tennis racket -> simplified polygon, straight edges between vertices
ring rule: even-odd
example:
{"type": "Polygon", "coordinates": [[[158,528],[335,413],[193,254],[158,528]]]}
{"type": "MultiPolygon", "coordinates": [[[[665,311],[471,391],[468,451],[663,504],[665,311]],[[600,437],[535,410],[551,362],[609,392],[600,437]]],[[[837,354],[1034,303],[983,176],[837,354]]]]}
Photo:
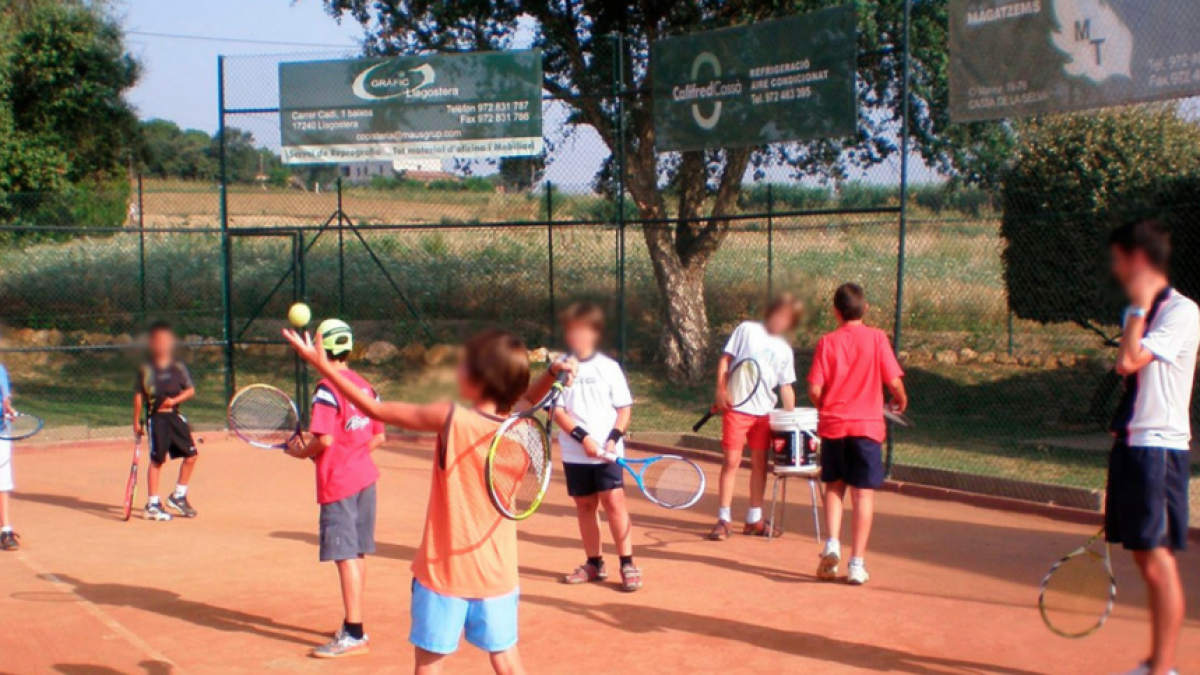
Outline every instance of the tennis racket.
{"type": "Polygon", "coordinates": [[[1102,529],[1085,544],[1054,564],[1042,583],[1038,603],[1043,621],[1051,631],[1063,637],[1080,638],[1090,635],[1102,627],[1112,611],[1116,596],[1116,582],[1112,572],[1109,546],[1103,541],[1104,530],[1102,529]],[[1103,544],[1103,551],[1098,551],[1098,544],[1103,544]]]}
{"type": "MultiPolygon", "coordinates": [[[[727,377],[726,384],[726,389],[733,408],[739,407],[748,402],[763,385],[761,367],[755,359],[747,358],[733,365],[727,377]]],[[[693,427],[693,431],[698,432],[717,412],[714,405],[693,427]]]]}
{"type": "Polygon", "coordinates": [[[136,501],[141,443],[141,437],[136,437],[133,458],[125,490],[122,517],[123,521],[129,521],[131,517],[133,506],[136,501]]]}
{"type": "Polygon", "coordinates": [[[29,438],[40,432],[44,425],[44,421],[38,417],[17,412],[11,415],[5,415],[0,423],[0,440],[16,441],[29,438]]]}
{"type": "Polygon", "coordinates": [[[909,417],[900,411],[891,404],[885,404],[883,414],[886,421],[894,425],[904,428],[913,428],[915,425],[909,417]]]}
{"type": "Polygon", "coordinates": [[[297,407],[290,397],[280,389],[268,385],[254,384],[239,390],[229,404],[227,415],[229,427],[239,438],[252,446],[267,449],[283,449],[301,433],[301,422],[297,407]]]}
{"type": "Polygon", "coordinates": [[[604,454],[603,458],[623,468],[633,477],[642,493],[653,503],[669,509],[686,509],[698,502],[705,492],[706,480],[705,474],[697,464],[683,457],[672,455],[665,455],[642,459],[626,459],[613,454],[604,454]]]}
{"type": "Polygon", "coordinates": [[[519,521],[529,518],[540,506],[548,489],[552,470],[550,430],[558,400],[562,394],[568,373],[561,373],[544,399],[527,410],[506,420],[497,431],[489,447],[485,468],[485,477],[489,498],[499,513],[507,519],[519,521]],[[548,414],[544,423],[539,417],[544,410],[548,414]]]}

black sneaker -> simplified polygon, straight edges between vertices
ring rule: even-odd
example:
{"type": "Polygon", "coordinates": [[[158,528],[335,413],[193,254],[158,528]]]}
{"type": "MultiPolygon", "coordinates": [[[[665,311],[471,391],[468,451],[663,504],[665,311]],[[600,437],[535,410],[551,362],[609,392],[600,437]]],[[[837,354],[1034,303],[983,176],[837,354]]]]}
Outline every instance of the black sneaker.
{"type": "Polygon", "coordinates": [[[19,537],[15,532],[9,531],[0,533],[0,550],[9,551],[15,551],[19,549],[19,545],[18,541],[19,537]]]}
{"type": "Polygon", "coordinates": [[[179,497],[173,494],[167,498],[167,505],[179,513],[183,517],[188,518],[192,518],[196,517],[197,513],[190,505],[186,497],[187,496],[179,497]]]}

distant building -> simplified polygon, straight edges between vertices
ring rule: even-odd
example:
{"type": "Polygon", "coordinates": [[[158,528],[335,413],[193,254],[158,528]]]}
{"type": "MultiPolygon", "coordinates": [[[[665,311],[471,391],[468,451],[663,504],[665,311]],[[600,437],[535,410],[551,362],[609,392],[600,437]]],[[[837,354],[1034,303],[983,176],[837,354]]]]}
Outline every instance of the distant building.
{"type": "Polygon", "coordinates": [[[338,167],[338,172],[343,181],[353,184],[368,184],[375,178],[385,178],[402,177],[427,183],[436,180],[456,180],[454,175],[443,170],[442,161],[437,159],[425,159],[413,158],[388,161],[343,164],[338,167]]]}

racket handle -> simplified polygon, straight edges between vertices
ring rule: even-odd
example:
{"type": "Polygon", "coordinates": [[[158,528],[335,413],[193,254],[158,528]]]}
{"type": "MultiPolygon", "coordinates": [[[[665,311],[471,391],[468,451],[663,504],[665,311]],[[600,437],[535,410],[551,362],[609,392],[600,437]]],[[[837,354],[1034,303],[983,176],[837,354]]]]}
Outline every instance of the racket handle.
{"type": "Polygon", "coordinates": [[[715,413],[712,411],[707,412],[692,428],[693,432],[699,432],[701,428],[711,420],[715,413]]]}
{"type": "Polygon", "coordinates": [[[599,457],[599,458],[615,464],[620,457],[617,455],[612,453],[602,452],[599,457]]]}

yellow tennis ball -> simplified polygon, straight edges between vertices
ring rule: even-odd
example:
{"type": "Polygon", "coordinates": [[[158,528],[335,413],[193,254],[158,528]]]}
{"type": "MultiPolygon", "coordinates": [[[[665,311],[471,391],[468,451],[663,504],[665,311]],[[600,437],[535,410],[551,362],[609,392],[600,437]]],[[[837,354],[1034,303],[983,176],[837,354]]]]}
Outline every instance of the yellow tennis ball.
{"type": "Polygon", "coordinates": [[[296,328],[302,328],[311,322],[312,314],[310,308],[304,303],[295,303],[290,308],[288,314],[288,321],[296,328]]]}

